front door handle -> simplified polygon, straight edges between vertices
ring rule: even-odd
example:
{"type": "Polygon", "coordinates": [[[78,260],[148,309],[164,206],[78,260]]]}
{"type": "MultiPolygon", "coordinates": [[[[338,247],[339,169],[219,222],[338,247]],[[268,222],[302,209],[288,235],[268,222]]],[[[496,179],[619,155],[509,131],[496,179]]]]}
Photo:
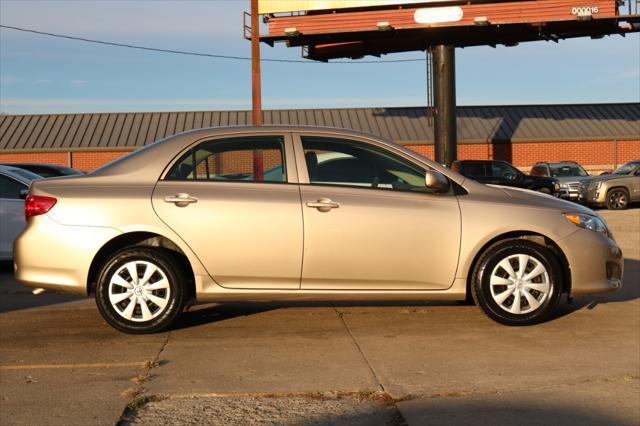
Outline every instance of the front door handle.
{"type": "Polygon", "coordinates": [[[307,202],[306,205],[307,207],[314,208],[318,209],[318,211],[323,212],[328,212],[332,209],[339,208],[341,204],[334,202],[328,198],[321,198],[314,202],[307,202]]]}
{"type": "Polygon", "coordinates": [[[193,197],[186,193],[179,193],[172,196],[168,196],[164,198],[164,201],[168,203],[174,203],[178,207],[186,207],[187,205],[198,202],[198,198],[193,197]]]}

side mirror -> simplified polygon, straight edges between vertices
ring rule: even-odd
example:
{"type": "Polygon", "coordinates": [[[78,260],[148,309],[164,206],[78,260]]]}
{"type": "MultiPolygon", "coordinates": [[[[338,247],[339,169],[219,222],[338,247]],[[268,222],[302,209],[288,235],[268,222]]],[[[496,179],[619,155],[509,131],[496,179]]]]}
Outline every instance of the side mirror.
{"type": "Polygon", "coordinates": [[[437,193],[443,193],[448,191],[450,185],[448,179],[444,175],[439,172],[432,170],[427,170],[425,177],[425,186],[430,189],[437,193]]]}
{"type": "Polygon", "coordinates": [[[19,195],[20,199],[24,199],[23,200],[27,198],[29,191],[27,189],[23,189],[19,191],[19,195]]]}

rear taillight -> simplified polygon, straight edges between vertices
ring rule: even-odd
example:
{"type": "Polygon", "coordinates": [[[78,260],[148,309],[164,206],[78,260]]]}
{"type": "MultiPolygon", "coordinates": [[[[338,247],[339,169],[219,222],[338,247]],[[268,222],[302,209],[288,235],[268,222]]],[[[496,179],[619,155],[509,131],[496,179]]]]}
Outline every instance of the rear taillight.
{"type": "Polygon", "coordinates": [[[31,217],[47,213],[56,203],[57,199],[53,197],[36,195],[28,195],[25,200],[25,220],[28,221],[31,217]]]}

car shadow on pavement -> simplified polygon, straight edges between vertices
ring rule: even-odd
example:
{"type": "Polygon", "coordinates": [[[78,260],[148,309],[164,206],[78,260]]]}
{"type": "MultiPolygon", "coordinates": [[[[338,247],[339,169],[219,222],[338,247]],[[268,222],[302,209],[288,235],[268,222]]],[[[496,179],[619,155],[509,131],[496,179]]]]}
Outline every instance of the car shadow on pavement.
{"type": "Polygon", "coordinates": [[[213,323],[244,316],[248,316],[277,309],[282,306],[264,303],[248,302],[246,303],[203,304],[194,305],[188,308],[180,317],[171,330],[177,330],[191,328],[201,325],[213,323]]]}
{"type": "Polygon", "coordinates": [[[551,396],[544,398],[544,402],[527,402],[523,396],[499,396],[493,395],[481,397],[463,398],[441,398],[410,401],[406,403],[401,403],[400,412],[408,425],[418,425],[439,424],[452,426],[463,425],[516,425],[521,426],[544,425],[591,425],[595,426],[635,424],[633,408],[620,411],[605,412],[601,406],[593,406],[589,404],[579,405],[575,402],[562,401],[559,394],[554,395],[552,390],[551,396]]]}
{"type": "MultiPolygon", "coordinates": [[[[346,301],[326,302],[304,301],[294,301],[290,302],[245,302],[195,305],[186,311],[172,329],[176,330],[189,328],[244,316],[249,316],[261,313],[284,308],[343,307],[404,307],[449,306],[453,309],[462,302],[452,301],[346,301]]],[[[640,298],[640,261],[633,259],[624,259],[624,276],[622,289],[616,292],[600,295],[576,298],[570,303],[561,303],[548,321],[564,317],[584,308],[593,309],[599,304],[623,302],[640,298]]]]}
{"type": "MultiPolygon", "coordinates": [[[[171,329],[176,330],[194,327],[201,325],[213,323],[244,316],[249,316],[270,311],[286,308],[326,308],[355,307],[359,306],[368,307],[423,307],[429,303],[429,305],[437,302],[395,301],[364,301],[342,302],[318,301],[303,301],[269,302],[250,301],[242,302],[197,304],[192,306],[185,311],[177,322],[171,329]]],[[[458,304],[455,302],[447,302],[452,306],[458,304]]]]}

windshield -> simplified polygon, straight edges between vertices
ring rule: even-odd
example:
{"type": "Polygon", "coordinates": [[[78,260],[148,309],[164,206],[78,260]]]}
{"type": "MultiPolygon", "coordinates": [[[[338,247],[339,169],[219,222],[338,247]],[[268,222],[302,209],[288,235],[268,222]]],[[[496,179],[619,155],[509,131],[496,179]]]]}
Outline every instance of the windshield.
{"type": "Polygon", "coordinates": [[[580,166],[576,164],[561,164],[557,165],[550,165],[550,171],[552,177],[563,177],[584,176],[588,176],[588,173],[580,166]]]}
{"type": "Polygon", "coordinates": [[[615,171],[614,170],[613,174],[620,175],[627,175],[633,172],[637,166],[637,165],[632,163],[628,163],[620,167],[615,171]]]}

